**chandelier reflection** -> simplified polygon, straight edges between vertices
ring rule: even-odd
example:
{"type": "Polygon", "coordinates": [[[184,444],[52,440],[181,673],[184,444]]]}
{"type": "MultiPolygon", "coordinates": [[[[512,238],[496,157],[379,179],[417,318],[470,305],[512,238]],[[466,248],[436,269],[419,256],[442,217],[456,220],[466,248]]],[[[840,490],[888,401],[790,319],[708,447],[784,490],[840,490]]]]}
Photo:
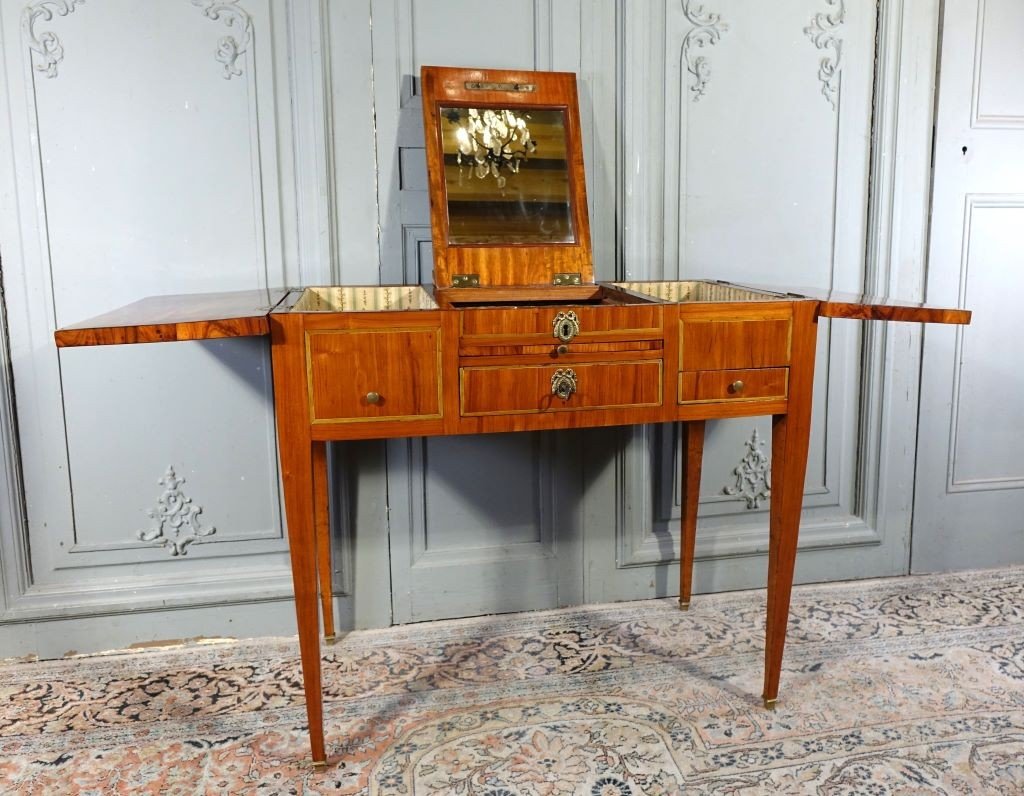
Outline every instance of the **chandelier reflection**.
{"type": "MultiPolygon", "coordinates": [[[[536,142],[532,140],[525,116],[518,116],[508,109],[479,109],[469,108],[467,120],[455,129],[456,144],[458,148],[457,159],[462,176],[462,165],[468,165],[470,175],[481,179],[493,177],[500,189],[506,186],[506,173],[518,173],[522,164],[537,150],[536,142]]],[[[456,110],[449,119],[454,125],[461,121],[456,110]]]]}

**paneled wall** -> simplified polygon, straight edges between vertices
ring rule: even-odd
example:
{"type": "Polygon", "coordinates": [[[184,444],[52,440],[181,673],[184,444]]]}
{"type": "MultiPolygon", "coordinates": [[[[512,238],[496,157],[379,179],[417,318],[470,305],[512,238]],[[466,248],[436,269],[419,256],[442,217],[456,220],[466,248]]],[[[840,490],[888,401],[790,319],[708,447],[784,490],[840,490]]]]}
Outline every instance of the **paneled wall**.
{"type": "Polygon", "coordinates": [[[300,196],[290,80],[297,54],[284,5],[266,0],[241,3],[36,0],[3,4],[0,18],[6,104],[4,190],[3,253],[6,308],[16,398],[25,526],[9,568],[29,576],[12,595],[10,582],[6,652],[57,653],[76,648],[197,635],[288,630],[290,584],[280,502],[269,359],[264,341],[244,340],[55,351],[51,330],[148,295],[259,288],[296,282],[300,253],[297,203],[300,196]],[[158,612],[106,622],[38,624],[40,618],[116,614],[125,610],[158,612]],[[269,603],[241,614],[212,610],[237,601],[269,603]],[[193,607],[192,616],[164,610],[193,607]]]}
{"type": "Polygon", "coordinates": [[[915,500],[915,528],[919,529],[911,565],[917,572],[1024,562],[1024,476],[1020,453],[1024,440],[1020,414],[1024,401],[1024,377],[1019,366],[1019,343],[1024,327],[1017,305],[1024,289],[1024,87],[1018,77],[1024,64],[1024,5],[1012,0],[958,0],[944,5],[943,71],[938,106],[929,294],[934,300],[965,305],[976,313],[969,328],[928,329],[925,335],[918,490],[915,500]]]}
{"type": "MultiPolygon", "coordinates": [[[[906,76],[934,73],[935,2],[819,0],[616,3],[612,0],[523,0],[507,3],[500,27],[474,3],[414,0],[171,0],[153,5],[121,0],[20,0],[0,5],[5,119],[0,126],[0,240],[7,335],[1,408],[0,559],[5,601],[0,640],[4,654],[57,654],[173,637],[293,633],[265,343],[251,340],[55,351],[51,330],[146,295],[303,284],[429,281],[431,264],[417,77],[421,63],[557,69],[578,72],[598,278],[708,277],[774,284],[920,290],[920,207],[919,161],[897,168],[891,156],[908,132],[930,129],[930,83],[906,76]],[[879,91],[873,96],[876,31],[881,41],[879,91]],[[901,91],[915,110],[899,119],[893,108],[901,91]],[[873,115],[884,152],[869,151],[873,115]]],[[[336,576],[342,627],[673,593],[679,502],[677,429],[669,427],[334,446],[336,576]]],[[[916,362],[913,332],[884,332],[838,321],[822,335],[800,577],[806,580],[896,573],[907,567],[910,498],[884,484],[912,478],[916,362]]],[[[765,570],[768,424],[733,420],[709,427],[698,549],[698,590],[760,584],[765,570]]]]}

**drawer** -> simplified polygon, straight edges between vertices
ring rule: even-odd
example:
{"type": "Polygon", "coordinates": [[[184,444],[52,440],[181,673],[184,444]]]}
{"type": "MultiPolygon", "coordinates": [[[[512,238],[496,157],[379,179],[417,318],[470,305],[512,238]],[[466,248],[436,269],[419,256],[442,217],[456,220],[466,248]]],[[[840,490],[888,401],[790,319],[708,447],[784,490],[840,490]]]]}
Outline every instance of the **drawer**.
{"type": "Polygon", "coordinates": [[[306,330],[306,343],[308,390],[311,423],[370,422],[380,420],[437,418],[441,416],[441,381],[440,328],[415,328],[306,330]]]}
{"type": "Polygon", "coordinates": [[[589,409],[658,406],[662,404],[662,360],[650,361],[578,364],[568,367],[523,365],[519,366],[465,367],[461,369],[460,395],[461,411],[463,416],[573,411],[589,409]],[[553,379],[559,371],[568,371],[575,382],[575,391],[564,400],[553,393],[553,379]]]}
{"type": "Polygon", "coordinates": [[[679,403],[781,399],[788,395],[788,368],[768,368],[753,370],[721,370],[693,372],[680,372],[679,377],[679,403]]]}
{"type": "Polygon", "coordinates": [[[460,310],[460,346],[491,345],[495,346],[528,345],[559,342],[554,333],[556,320],[560,315],[572,313],[578,323],[578,331],[572,339],[578,343],[591,342],[661,339],[663,335],[663,307],[655,305],[636,305],[587,306],[548,305],[535,307],[491,307],[460,310]]]}
{"type": "Polygon", "coordinates": [[[781,317],[767,317],[751,318],[683,316],[680,325],[680,371],[752,368],[766,368],[789,365],[790,360],[792,320],[788,313],[781,317]]]}

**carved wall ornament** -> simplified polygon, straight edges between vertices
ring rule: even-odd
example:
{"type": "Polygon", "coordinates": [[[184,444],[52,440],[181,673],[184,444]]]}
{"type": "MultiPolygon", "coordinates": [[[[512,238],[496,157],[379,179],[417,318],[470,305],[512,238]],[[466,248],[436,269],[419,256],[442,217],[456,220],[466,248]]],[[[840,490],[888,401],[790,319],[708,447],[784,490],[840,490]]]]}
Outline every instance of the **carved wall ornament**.
{"type": "Polygon", "coordinates": [[[236,32],[236,35],[225,35],[219,39],[215,57],[224,67],[223,78],[228,79],[234,76],[239,76],[243,73],[237,63],[239,57],[245,53],[252,42],[253,28],[251,16],[238,5],[239,0],[192,0],[193,5],[202,9],[205,16],[214,21],[221,21],[236,32]]]}
{"type": "Polygon", "coordinates": [[[690,88],[693,93],[693,101],[697,101],[704,95],[711,71],[710,66],[705,56],[695,54],[694,49],[717,44],[722,34],[728,30],[728,25],[721,21],[720,14],[707,12],[702,4],[687,0],[681,0],[682,10],[687,20],[695,26],[685,35],[682,46],[682,55],[688,71],[693,77],[693,84],[690,88]]]}
{"type": "Polygon", "coordinates": [[[728,486],[723,489],[724,494],[745,499],[748,509],[760,509],[761,503],[771,495],[770,478],[771,459],[764,451],[765,441],[760,438],[758,430],[755,428],[750,440],[744,442],[748,452],[733,471],[736,479],[734,486],[728,486]]]}
{"type": "Polygon", "coordinates": [[[36,0],[23,8],[21,23],[22,33],[32,54],[36,70],[45,74],[47,78],[57,77],[57,66],[64,58],[64,49],[57,35],[51,31],[36,32],[36,24],[41,21],[48,22],[56,15],[63,17],[73,12],[77,6],[82,4],[86,0],[36,0]]]}
{"type": "Polygon", "coordinates": [[[213,535],[217,530],[213,527],[204,527],[198,522],[198,517],[202,512],[202,508],[192,504],[192,499],[186,496],[180,488],[186,480],[176,475],[173,465],[169,465],[163,477],[157,481],[166,489],[157,501],[157,508],[148,510],[148,515],[154,522],[149,530],[140,530],[137,535],[141,541],[158,541],[159,545],[168,548],[171,556],[186,555],[188,545],[196,542],[202,537],[213,535]]]}
{"type": "Polygon", "coordinates": [[[823,0],[830,6],[830,10],[815,14],[810,25],[804,28],[804,32],[819,50],[823,50],[825,54],[820,60],[818,76],[822,84],[822,93],[833,109],[837,109],[838,95],[842,62],[842,40],[835,34],[845,21],[845,0],[823,0]]]}

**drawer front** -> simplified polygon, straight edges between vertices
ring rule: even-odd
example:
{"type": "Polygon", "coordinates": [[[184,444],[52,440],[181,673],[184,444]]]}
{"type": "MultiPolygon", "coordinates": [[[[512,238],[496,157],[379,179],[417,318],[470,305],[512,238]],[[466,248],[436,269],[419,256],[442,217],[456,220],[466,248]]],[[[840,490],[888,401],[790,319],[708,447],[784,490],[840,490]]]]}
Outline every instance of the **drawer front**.
{"type": "Polygon", "coordinates": [[[461,369],[460,397],[462,416],[519,414],[607,408],[658,406],[662,404],[662,360],[653,361],[580,364],[561,368],[549,365],[529,366],[465,367],[461,369]],[[570,380],[575,382],[575,390],[564,400],[553,393],[553,378],[560,372],[571,371],[570,380]]]}
{"type": "Polygon", "coordinates": [[[437,418],[441,416],[441,383],[440,328],[385,329],[306,330],[308,392],[312,423],[369,422],[383,420],[437,418]]]}
{"type": "Polygon", "coordinates": [[[588,341],[660,339],[663,335],[663,307],[654,305],[586,306],[549,305],[541,307],[502,308],[496,307],[460,310],[460,345],[524,345],[559,341],[554,334],[556,318],[562,313],[575,315],[579,329],[572,339],[581,342],[588,341]]]}
{"type": "Polygon", "coordinates": [[[788,393],[788,368],[769,368],[754,370],[721,370],[695,372],[691,371],[679,373],[679,403],[757,400],[786,398],[788,393]]]}
{"type": "Polygon", "coordinates": [[[765,368],[788,365],[790,361],[791,337],[791,319],[787,317],[763,319],[691,319],[684,317],[680,327],[680,371],[752,368],[765,368]]]}

